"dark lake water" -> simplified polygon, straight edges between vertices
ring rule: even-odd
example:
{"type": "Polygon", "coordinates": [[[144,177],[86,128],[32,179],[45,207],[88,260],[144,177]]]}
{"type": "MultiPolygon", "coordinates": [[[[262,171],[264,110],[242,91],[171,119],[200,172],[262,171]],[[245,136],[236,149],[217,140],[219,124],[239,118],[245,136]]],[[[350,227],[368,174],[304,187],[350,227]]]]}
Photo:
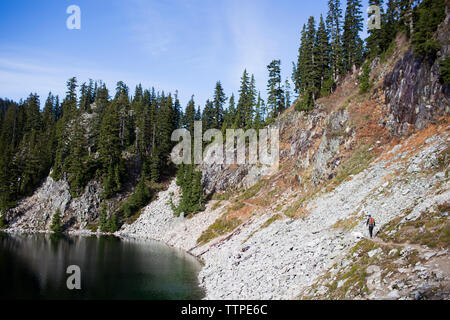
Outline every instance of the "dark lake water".
{"type": "Polygon", "coordinates": [[[197,276],[201,266],[197,260],[188,254],[156,242],[129,240],[107,237],[60,236],[35,234],[10,234],[0,233],[0,299],[147,299],[151,300],[172,299],[201,299],[205,293],[198,287],[197,276]],[[66,280],[70,276],[66,272],[69,265],[78,265],[81,271],[81,290],[67,290],[66,280]]]}

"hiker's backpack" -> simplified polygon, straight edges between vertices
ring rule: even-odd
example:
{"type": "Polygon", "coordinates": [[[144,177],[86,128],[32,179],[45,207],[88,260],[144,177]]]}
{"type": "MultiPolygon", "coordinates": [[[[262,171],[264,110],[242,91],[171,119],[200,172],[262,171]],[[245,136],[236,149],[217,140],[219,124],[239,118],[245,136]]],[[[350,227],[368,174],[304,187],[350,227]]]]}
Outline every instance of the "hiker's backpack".
{"type": "Polygon", "coordinates": [[[370,218],[369,221],[369,226],[374,226],[375,224],[375,219],[374,218],[370,218]]]}

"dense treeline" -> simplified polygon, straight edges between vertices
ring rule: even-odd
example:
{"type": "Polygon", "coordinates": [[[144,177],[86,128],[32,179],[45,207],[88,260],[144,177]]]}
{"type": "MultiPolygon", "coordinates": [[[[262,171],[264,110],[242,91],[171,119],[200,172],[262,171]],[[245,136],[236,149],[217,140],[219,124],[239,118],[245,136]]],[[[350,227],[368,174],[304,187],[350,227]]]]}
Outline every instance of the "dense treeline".
{"type": "Polygon", "coordinates": [[[104,191],[103,198],[107,199],[123,189],[123,184],[126,179],[125,160],[136,157],[143,166],[138,186],[128,202],[123,205],[120,211],[124,217],[132,215],[150,199],[152,182],[159,182],[162,177],[173,175],[175,168],[168,159],[173,144],[170,140],[171,132],[180,125],[182,114],[177,94],[156,93],[154,89],[144,91],[140,85],[136,87],[134,95],[130,96],[128,87],[122,82],[118,82],[115,94],[112,99],[104,83],[90,80],[79,87],[79,99],[77,80],[73,77],[67,81],[67,92],[62,102],[50,93],[41,111],[39,97],[35,94],[31,94],[26,101],[17,103],[1,100],[0,141],[0,209],[2,213],[14,206],[20,197],[30,195],[52,169],[51,176],[56,180],[65,179],[69,184],[72,196],[77,197],[82,194],[86,185],[92,178],[102,182],[104,191]]]}
{"type": "MultiPolygon", "coordinates": [[[[301,34],[301,41],[297,63],[294,63],[292,78],[295,87],[295,91],[301,98],[296,105],[296,109],[307,111],[312,109],[316,100],[333,92],[340,80],[348,73],[362,66],[364,62],[368,64],[375,57],[387,51],[398,32],[403,32],[406,36],[411,38],[412,45],[418,59],[427,60],[433,62],[439,49],[438,41],[433,39],[433,35],[439,24],[445,19],[445,0],[389,0],[385,3],[381,0],[369,0],[369,5],[378,5],[381,10],[381,28],[369,30],[365,45],[359,34],[363,29],[363,19],[361,0],[347,0],[344,16],[340,0],[328,0],[329,9],[325,19],[321,16],[317,24],[314,17],[310,17],[307,23],[303,27],[301,34]]],[[[369,66],[365,66],[361,82],[361,93],[367,92],[369,85],[368,80],[369,66]]],[[[442,68],[444,72],[446,62],[444,60],[442,68]]]]}
{"type": "Polygon", "coordinates": [[[39,97],[35,94],[31,94],[25,101],[18,104],[10,102],[6,102],[7,108],[5,112],[2,109],[0,141],[0,210],[3,212],[14,205],[18,197],[30,194],[34,189],[43,177],[47,175],[52,163],[52,156],[54,144],[54,133],[53,135],[55,117],[54,110],[50,110],[47,102],[42,113],[40,110],[40,104],[39,97]]]}
{"type": "Polygon", "coordinates": [[[201,181],[203,175],[192,165],[185,165],[177,168],[170,162],[170,153],[174,144],[171,140],[171,134],[177,128],[183,127],[191,131],[193,137],[194,121],[202,121],[203,130],[215,128],[225,131],[226,128],[259,128],[278,115],[290,102],[288,81],[283,85],[281,79],[280,60],[274,60],[268,67],[271,79],[268,85],[269,100],[266,105],[256,87],[254,76],[244,70],[237,102],[234,95],[227,97],[220,81],[216,83],[212,99],[208,100],[202,112],[192,96],[183,113],[177,92],[173,95],[146,89],[138,84],[132,96],[126,84],[119,81],[112,97],[103,82],[90,80],[78,86],[76,77],[67,81],[67,91],[62,101],[50,92],[42,109],[39,96],[32,94],[24,101],[18,103],[0,99],[0,197],[1,225],[5,224],[4,213],[16,205],[17,200],[32,193],[49,173],[54,180],[67,180],[72,197],[80,196],[90,180],[94,179],[101,182],[104,190],[102,196],[105,200],[124,190],[124,184],[127,179],[126,162],[137,158],[142,168],[137,186],[127,201],[121,205],[115,214],[105,214],[106,207],[102,209],[99,224],[100,231],[114,231],[119,227],[122,220],[132,216],[150,201],[158,187],[155,183],[177,174],[177,181],[183,190],[183,196],[176,213],[194,213],[204,209],[204,198],[201,181]]]}

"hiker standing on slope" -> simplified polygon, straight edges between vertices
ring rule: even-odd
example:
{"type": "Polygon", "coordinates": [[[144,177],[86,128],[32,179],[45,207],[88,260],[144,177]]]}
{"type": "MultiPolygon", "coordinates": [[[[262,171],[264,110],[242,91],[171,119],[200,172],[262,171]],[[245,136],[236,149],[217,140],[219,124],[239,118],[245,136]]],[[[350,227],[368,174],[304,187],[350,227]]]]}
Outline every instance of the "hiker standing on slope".
{"type": "Polygon", "coordinates": [[[373,227],[374,228],[376,224],[375,223],[375,219],[369,215],[366,224],[367,225],[369,226],[369,230],[370,238],[372,238],[373,231],[373,227]]]}

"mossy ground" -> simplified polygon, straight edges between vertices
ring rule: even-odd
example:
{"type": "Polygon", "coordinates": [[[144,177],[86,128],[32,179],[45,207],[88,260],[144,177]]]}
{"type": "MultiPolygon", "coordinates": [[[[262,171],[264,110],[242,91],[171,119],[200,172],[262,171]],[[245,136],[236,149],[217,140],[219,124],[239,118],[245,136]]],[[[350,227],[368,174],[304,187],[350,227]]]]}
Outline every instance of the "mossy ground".
{"type": "MultiPolygon", "coordinates": [[[[426,246],[430,248],[448,248],[450,245],[450,222],[448,216],[450,209],[450,205],[448,202],[435,207],[421,214],[419,218],[413,221],[407,221],[400,224],[403,217],[399,217],[393,220],[382,228],[380,236],[385,242],[403,243],[407,242],[426,246]]],[[[407,211],[405,215],[409,213],[407,211]]]]}
{"type": "Polygon", "coordinates": [[[341,231],[347,232],[351,230],[357,226],[361,219],[361,217],[353,216],[351,216],[351,217],[337,221],[333,226],[333,228],[343,230],[341,231]]]}
{"type": "MultiPolygon", "coordinates": [[[[367,281],[370,275],[367,271],[369,266],[374,265],[380,267],[381,272],[381,276],[380,280],[382,281],[388,276],[392,275],[399,266],[396,261],[400,258],[400,250],[398,249],[393,252],[394,247],[388,244],[380,244],[368,239],[362,239],[355,246],[351,248],[345,259],[352,261],[348,266],[339,268],[336,264],[314,284],[308,294],[301,298],[308,299],[330,299],[334,300],[357,299],[366,299],[372,292],[369,288],[367,281]],[[327,288],[327,292],[322,295],[313,296],[321,284],[327,288]],[[379,249],[381,250],[370,258],[368,252],[379,249]],[[331,272],[332,269],[337,269],[337,272],[331,272]]],[[[413,250],[405,256],[405,266],[413,266],[420,260],[417,250],[413,250]]]]}
{"type": "Polygon", "coordinates": [[[240,225],[241,225],[242,221],[236,217],[228,218],[226,214],[220,217],[211,225],[206,230],[202,232],[201,236],[197,240],[197,244],[203,244],[207,243],[213,239],[231,232],[240,225]]]}

